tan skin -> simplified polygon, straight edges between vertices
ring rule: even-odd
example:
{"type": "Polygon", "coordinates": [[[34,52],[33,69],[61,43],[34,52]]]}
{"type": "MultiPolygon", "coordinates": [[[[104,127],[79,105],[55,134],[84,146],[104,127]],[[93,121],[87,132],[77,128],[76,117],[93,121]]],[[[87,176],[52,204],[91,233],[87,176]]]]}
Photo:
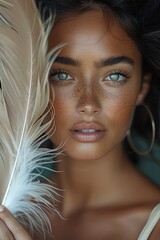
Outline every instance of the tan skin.
{"type": "MultiPolygon", "coordinates": [[[[63,196],[60,200],[58,207],[64,219],[52,215],[55,232],[55,239],[60,240],[69,240],[73,239],[80,240],[85,240],[89,239],[96,240],[105,239],[120,240],[137,239],[149,215],[151,210],[160,201],[160,191],[134,168],[127,157],[123,149],[123,141],[131,124],[136,105],[139,105],[144,99],[148,91],[148,84],[144,83],[142,85],[141,57],[140,53],[135,43],[121,28],[119,24],[109,20],[110,26],[101,11],[91,11],[83,14],[74,16],[70,20],[58,22],[52,32],[49,41],[49,47],[52,48],[59,43],[67,43],[58,56],[60,57],[52,66],[50,77],[50,82],[55,91],[55,99],[54,104],[56,115],[55,114],[56,131],[51,140],[57,146],[64,141],[65,145],[64,155],[58,157],[61,161],[57,167],[60,172],[53,176],[53,180],[60,189],[64,189],[63,196]],[[94,141],[82,139],[71,133],[75,130],[79,123],[94,123],[96,122],[106,131],[103,137],[94,141]],[[115,63],[112,62],[105,65],[104,60],[116,58],[120,56],[128,57],[126,61],[120,60],[115,63]],[[69,57],[73,61],[68,61],[69,57]]],[[[150,75],[142,77],[148,79],[150,75]]]]}
{"type": "MultiPolygon", "coordinates": [[[[53,64],[49,80],[55,91],[55,99],[54,103],[55,111],[56,132],[50,140],[57,146],[64,141],[64,153],[58,158],[62,161],[56,164],[59,172],[52,177],[53,182],[61,189],[62,196],[57,203],[57,207],[63,218],[52,212],[50,216],[54,234],[56,240],[101,240],[105,239],[120,240],[133,240],[137,239],[152,209],[160,200],[160,190],[139,173],[130,162],[123,148],[123,141],[131,125],[135,107],[142,103],[150,87],[143,80],[150,79],[150,75],[142,76],[141,65],[141,55],[135,43],[117,23],[110,19],[105,18],[101,11],[96,10],[75,16],[71,19],[57,22],[51,33],[49,40],[49,49],[60,43],[66,43],[59,55],[59,59],[53,64]],[[87,133],[77,133],[78,126],[85,128],[99,128],[98,133],[85,134],[87,133]]],[[[0,226],[0,232],[4,229],[3,237],[7,233],[16,236],[13,238],[0,238],[5,239],[27,240],[31,239],[26,232],[9,213],[6,209],[0,215],[3,222],[0,226]],[[21,235],[16,235],[19,228],[21,235]]],[[[158,239],[160,236],[156,229],[150,239],[158,239]]]]}

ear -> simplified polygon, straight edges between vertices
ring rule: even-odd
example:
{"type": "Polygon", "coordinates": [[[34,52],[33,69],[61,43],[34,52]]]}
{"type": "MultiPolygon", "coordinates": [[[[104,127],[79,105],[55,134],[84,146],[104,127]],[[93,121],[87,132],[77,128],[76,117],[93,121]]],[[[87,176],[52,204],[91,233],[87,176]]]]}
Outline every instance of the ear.
{"type": "Polygon", "coordinates": [[[149,91],[152,78],[152,74],[150,73],[148,73],[144,75],[143,78],[140,92],[137,99],[136,105],[138,105],[142,104],[142,103],[147,95],[149,91]]]}

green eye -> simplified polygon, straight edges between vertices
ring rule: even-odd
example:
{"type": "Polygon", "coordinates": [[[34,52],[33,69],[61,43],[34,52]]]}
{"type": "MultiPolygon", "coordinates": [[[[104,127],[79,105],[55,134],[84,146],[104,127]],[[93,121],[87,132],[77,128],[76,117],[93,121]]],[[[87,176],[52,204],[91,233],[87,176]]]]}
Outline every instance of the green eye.
{"type": "Polygon", "coordinates": [[[105,79],[109,81],[114,81],[112,82],[116,81],[114,82],[118,81],[122,81],[125,80],[126,77],[123,75],[119,73],[114,73],[112,74],[111,74],[105,78],[105,79]]]}
{"type": "Polygon", "coordinates": [[[59,73],[54,76],[57,76],[58,80],[68,80],[68,78],[69,74],[65,73],[59,73]]]}
{"type": "Polygon", "coordinates": [[[49,77],[50,80],[57,81],[65,81],[72,80],[73,79],[71,75],[70,76],[67,72],[59,71],[54,71],[56,72],[51,72],[50,76],[49,77]]]}

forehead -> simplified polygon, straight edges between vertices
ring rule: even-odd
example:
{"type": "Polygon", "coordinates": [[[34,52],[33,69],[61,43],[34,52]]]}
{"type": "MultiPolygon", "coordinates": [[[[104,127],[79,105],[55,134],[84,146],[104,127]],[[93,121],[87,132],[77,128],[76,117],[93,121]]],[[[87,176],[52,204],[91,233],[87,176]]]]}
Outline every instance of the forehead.
{"type": "Polygon", "coordinates": [[[136,44],[128,35],[122,28],[121,25],[110,17],[104,15],[101,10],[93,10],[80,14],[74,15],[69,18],[60,21],[56,23],[52,30],[51,34],[49,38],[49,47],[50,49],[60,43],[66,43],[69,50],[75,48],[80,50],[85,49],[93,51],[99,49],[99,54],[105,54],[104,51],[106,49],[108,54],[115,55],[119,54],[120,55],[132,55],[140,58],[140,53],[136,44]]]}

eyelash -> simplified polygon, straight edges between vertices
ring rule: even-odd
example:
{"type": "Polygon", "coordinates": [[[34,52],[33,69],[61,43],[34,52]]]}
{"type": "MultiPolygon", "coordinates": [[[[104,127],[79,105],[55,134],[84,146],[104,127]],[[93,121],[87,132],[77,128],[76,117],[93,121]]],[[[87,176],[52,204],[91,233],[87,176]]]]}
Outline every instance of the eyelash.
{"type": "Polygon", "coordinates": [[[106,75],[103,79],[104,83],[106,81],[106,82],[110,82],[111,84],[120,85],[124,84],[127,80],[128,79],[131,77],[130,74],[121,70],[118,70],[111,72],[106,75]],[[122,80],[107,80],[105,79],[110,76],[111,78],[111,75],[116,75],[116,74],[125,78],[122,80]]]}
{"type": "MultiPolygon", "coordinates": [[[[124,84],[127,80],[128,79],[131,77],[130,74],[121,70],[118,70],[111,72],[106,75],[103,79],[102,81],[105,82],[110,82],[112,84],[116,85],[120,85],[124,84]],[[122,80],[106,80],[107,77],[111,77],[111,75],[116,75],[116,74],[125,78],[122,80]]],[[[67,80],[67,79],[62,80],[64,79],[59,80],[55,79],[53,79],[53,81],[59,82],[58,83],[60,84],[64,82],[66,82],[73,79],[71,75],[67,71],[60,69],[56,70],[51,71],[51,73],[49,75],[49,79],[51,79],[52,81],[52,79],[51,78],[59,74],[63,74],[63,73],[67,75],[71,76],[71,79],[67,80]]]]}

